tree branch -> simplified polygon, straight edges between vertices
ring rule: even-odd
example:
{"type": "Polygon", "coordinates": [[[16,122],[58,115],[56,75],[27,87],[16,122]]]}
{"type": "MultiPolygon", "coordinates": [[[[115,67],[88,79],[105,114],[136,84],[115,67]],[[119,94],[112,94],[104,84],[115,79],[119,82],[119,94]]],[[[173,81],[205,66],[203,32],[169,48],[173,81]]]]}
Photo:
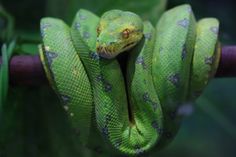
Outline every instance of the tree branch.
{"type": "MultiPolygon", "coordinates": [[[[18,56],[13,56],[10,62],[10,84],[13,86],[17,85],[30,86],[37,86],[46,85],[48,84],[42,64],[38,55],[33,56],[25,55],[22,55],[18,56]]],[[[222,47],[221,57],[219,65],[219,67],[215,76],[216,78],[223,77],[236,77],[236,46],[226,46],[222,47]]],[[[1,56],[0,59],[0,64],[2,63],[1,60],[1,56]]]]}

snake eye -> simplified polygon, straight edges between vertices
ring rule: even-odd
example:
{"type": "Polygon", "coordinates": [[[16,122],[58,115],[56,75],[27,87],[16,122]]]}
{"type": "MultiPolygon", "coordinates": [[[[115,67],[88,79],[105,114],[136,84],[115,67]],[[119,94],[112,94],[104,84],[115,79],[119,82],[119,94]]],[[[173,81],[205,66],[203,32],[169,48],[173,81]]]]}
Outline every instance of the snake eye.
{"type": "Polygon", "coordinates": [[[129,38],[130,32],[130,30],[126,28],[126,30],[125,28],[122,32],[122,37],[126,39],[129,38]]]}

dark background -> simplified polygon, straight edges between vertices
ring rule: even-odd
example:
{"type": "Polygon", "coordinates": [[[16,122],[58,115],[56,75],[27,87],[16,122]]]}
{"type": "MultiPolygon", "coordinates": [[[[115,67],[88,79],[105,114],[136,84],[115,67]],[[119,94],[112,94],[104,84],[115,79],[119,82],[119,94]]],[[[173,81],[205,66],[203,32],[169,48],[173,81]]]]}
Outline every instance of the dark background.
{"type": "MultiPolygon", "coordinates": [[[[72,157],[81,155],[86,156],[93,156],[95,155],[81,147],[75,146],[76,141],[73,140],[66,120],[66,116],[55,95],[51,89],[47,86],[39,87],[24,87],[18,86],[10,89],[7,105],[5,105],[5,116],[0,128],[0,156],[3,157],[32,157],[36,156],[43,157],[72,157]]],[[[189,105],[193,107],[193,113],[185,118],[182,126],[176,138],[168,147],[152,156],[167,157],[197,157],[201,156],[228,157],[234,157],[236,153],[236,78],[226,78],[224,79],[214,79],[209,85],[202,96],[194,103],[189,105]]],[[[153,15],[148,11],[153,9],[156,0],[148,0],[140,2],[136,1],[132,4],[126,0],[113,1],[105,0],[96,1],[70,0],[2,0],[0,2],[15,19],[15,34],[26,39],[40,42],[39,29],[39,22],[42,17],[47,16],[60,17],[70,24],[76,12],[80,8],[86,8],[100,15],[104,11],[114,8],[126,9],[130,8],[136,12],[140,13],[144,18],[149,19],[155,24],[159,14],[153,15]]],[[[220,39],[223,45],[232,44],[236,44],[236,6],[235,1],[231,0],[169,0],[166,8],[170,8],[180,4],[187,3],[191,4],[194,12],[197,19],[210,16],[218,18],[221,22],[220,39]]],[[[20,54],[37,54],[37,45],[26,43],[21,45],[20,54]]]]}

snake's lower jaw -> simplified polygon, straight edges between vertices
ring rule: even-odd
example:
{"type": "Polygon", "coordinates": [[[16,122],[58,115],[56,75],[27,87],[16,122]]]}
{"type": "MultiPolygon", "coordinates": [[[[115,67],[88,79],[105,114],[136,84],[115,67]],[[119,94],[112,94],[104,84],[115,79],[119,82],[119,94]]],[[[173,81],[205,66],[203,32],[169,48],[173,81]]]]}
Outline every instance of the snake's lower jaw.
{"type": "Polygon", "coordinates": [[[126,44],[122,44],[118,45],[117,43],[116,48],[113,44],[113,46],[109,45],[111,46],[99,46],[101,45],[97,43],[96,50],[99,55],[100,56],[107,59],[112,59],[119,55],[119,54],[129,50],[135,46],[138,42],[134,41],[132,42],[130,42],[126,44]],[[122,46],[123,45],[125,46],[122,46]]]}
{"type": "Polygon", "coordinates": [[[116,57],[118,55],[111,54],[113,53],[105,52],[98,52],[99,56],[100,56],[107,59],[112,59],[116,57]]]}
{"type": "MultiPolygon", "coordinates": [[[[114,51],[110,51],[110,50],[109,48],[99,47],[97,48],[97,52],[99,55],[100,56],[107,59],[112,59],[119,55],[119,54],[129,50],[134,47],[137,43],[138,42],[133,42],[131,43],[126,45],[119,50],[114,51]]],[[[114,50],[113,48],[112,50],[114,50]]]]}
{"type": "Polygon", "coordinates": [[[97,52],[99,55],[100,56],[107,59],[112,59],[116,57],[119,53],[115,52],[112,51],[112,48],[100,46],[97,46],[96,51],[97,49],[97,52]]]}
{"type": "Polygon", "coordinates": [[[138,42],[132,42],[124,46],[121,52],[127,51],[133,48],[137,43],[138,42]]]}
{"type": "Polygon", "coordinates": [[[99,55],[100,56],[107,59],[111,59],[116,58],[116,56],[120,55],[119,54],[124,52],[132,48],[131,46],[130,48],[124,49],[123,50],[114,52],[110,51],[97,51],[97,52],[99,55]]]}

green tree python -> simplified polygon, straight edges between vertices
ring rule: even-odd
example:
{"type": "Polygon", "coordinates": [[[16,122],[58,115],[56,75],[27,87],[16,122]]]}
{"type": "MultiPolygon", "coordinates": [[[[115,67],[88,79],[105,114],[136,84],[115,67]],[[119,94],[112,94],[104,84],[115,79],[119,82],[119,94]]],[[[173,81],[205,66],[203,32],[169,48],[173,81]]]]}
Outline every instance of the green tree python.
{"type": "Polygon", "coordinates": [[[61,100],[74,129],[78,132],[78,138],[83,145],[94,150],[99,149],[105,152],[113,152],[129,155],[138,155],[146,152],[153,148],[159,149],[169,143],[178,130],[182,116],[178,114],[178,110],[181,105],[197,98],[216,72],[220,56],[218,39],[219,21],[214,18],[206,18],[196,22],[190,5],[181,5],[167,11],[163,14],[155,27],[149,21],[144,21],[136,14],[128,11],[112,10],[105,12],[100,18],[89,11],[82,9],[77,12],[71,28],[60,19],[46,17],[41,20],[41,32],[43,43],[39,48],[45,71],[51,85],[61,100]],[[121,62],[126,62],[125,74],[121,69],[117,57],[120,53],[127,53],[128,59],[121,62]]]}

